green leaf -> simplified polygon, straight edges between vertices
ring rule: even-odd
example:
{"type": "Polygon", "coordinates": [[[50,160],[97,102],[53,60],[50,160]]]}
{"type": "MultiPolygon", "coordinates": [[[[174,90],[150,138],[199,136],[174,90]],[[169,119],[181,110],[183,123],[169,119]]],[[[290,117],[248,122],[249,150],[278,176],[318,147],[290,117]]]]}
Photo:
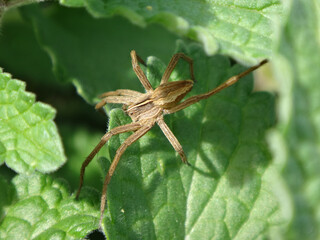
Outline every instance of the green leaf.
{"type": "Polygon", "coordinates": [[[286,239],[320,239],[320,196],[319,192],[320,180],[320,153],[319,149],[320,143],[320,116],[319,112],[320,106],[319,98],[320,94],[320,69],[316,66],[320,66],[319,25],[319,3],[315,1],[295,1],[290,1],[288,18],[287,23],[284,27],[279,46],[279,53],[275,59],[274,67],[279,85],[280,96],[279,107],[279,126],[275,136],[282,141],[282,147],[276,149],[275,155],[282,164],[283,174],[286,178],[294,208],[294,217],[289,227],[286,239]]]}
{"type": "MultiPolygon", "coordinates": [[[[259,239],[274,236],[288,220],[280,208],[288,203],[285,191],[276,167],[271,161],[271,157],[265,139],[265,131],[274,124],[274,98],[269,94],[260,92],[252,93],[252,78],[246,77],[237,84],[208,99],[195,104],[184,110],[165,117],[165,120],[182,145],[192,166],[183,165],[170,144],[158,127],[154,128],[138,141],[129,146],[121,159],[108,187],[108,217],[105,224],[109,238],[134,239],[212,239],[259,239]]],[[[228,58],[220,56],[208,57],[194,44],[187,48],[181,45],[177,51],[184,52],[194,60],[196,84],[190,94],[194,95],[208,91],[232,76],[246,69],[237,65],[231,66],[228,58]]],[[[158,84],[165,65],[154,56],[147,59],[147,75],[153,86],[158,84]]],[[[110,114],[109,129],[131,122],[130,118],[119,109],[113,109],[110,114]]],[[[119,146],[130,134],[115,136],[107,143],[112,158],[119,146]]],[[[172,81],[188,78],[188,64],[181,62],[171,78],[172,81]]]]}
{"type": "Polygon", "coordinates": [[[36,170],[43,172],[50,172],[55,170],[61,166],[66,160],[60,138],[56,126],[52,120],[55,115],[55,110],[48,105],[39,102],[35,102],[35,98],[34,94],[25,91],[25,83],[11,78],[10,74],[4,73],[0,69],[0,148],[0,164],[4,163],[18,173],[24,173],[36,170]]]}
{"type": "Polygon", "coordinates": [[[79,201],[75,201],[70,195],[65,182],[61,180],[54,180],[50,177],[38,173],[30,176],[19,175],[13,179],[13,183],[16,193],[15,201],[7,209],[6,216],[0,226],[0,239],[81,239],[92,229],[98,227],[98,207],[92,203],[99,202],[97,194],[91,191],[91,196],[95,194],[94,202],[90,202],[88,199],[79,201]]]}
{"type": "Polygon", "coordinates": [[[176,37],[158,26],[151,26],[145,29],[141,29],[131,24],[125,19],[121,18],[105,19],[94,19],[83,10],[66,8],[53,5],[44,11],[36,6],[31,6],[22,8],[23,16],[30,20],[41,45],[46,52],[50,55],[56,77],[63,81],[72,81],[76,87],[79,94],[91,103],[97,100],[97,96],[104,91],[120,88],[143,89],[134,81],[135,77],[131,65],[129,51],[134,49],[144,58],[149,55],[154,54],[168,61],[172,52],[174,49],[176,37]]]}
{"type": "Polygon", "coordinates": [[[222,53],[231,56],[241,62],[246,63],[256,63],[258,59],[266,58],[271,56],[272,47],[276,36],[274,28],[277,23],[275,17],[282,13],[282,8],[279,0],[250,1],[189,1],[181,0],[172,2],[168,1],[144,1],[140,0],[132,1],[106,0],[60,0],[61,4],[74,7],[85,7],[89,13],[96,17],[110,17],[116,15],[120,15],[126,17],[133,23],[143,27],[149,24],[157,23],[162,25],[171,31],[199,42],[203,45],[207,54],[212,55],[218,53],[222,53]]]}
{"type": "MultiPolygon", "coordinates": [[[[40,47],[30,26],[20,15],[18,10],[12,10],[5,15],[1,23],[0,52],[0,66],[7,72],[9,72],[16,77],[28,82],[28,88],[30,88],[31,83],[34,87],[36,81],[37,84],[49,85],[51,88],[54,82],[56,84],[51,68],[51,63],[48,56],[40,47]]],[[[40,97],[38,93],[36,97],[40,97]]]]}

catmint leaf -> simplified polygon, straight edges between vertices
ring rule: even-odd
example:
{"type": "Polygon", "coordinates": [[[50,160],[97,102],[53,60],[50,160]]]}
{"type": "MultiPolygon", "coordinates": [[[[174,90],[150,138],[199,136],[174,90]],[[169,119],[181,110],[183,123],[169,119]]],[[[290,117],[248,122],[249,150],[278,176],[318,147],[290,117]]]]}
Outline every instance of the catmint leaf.
{"type": "Polygon", "coordinates": [[[281,169],[285,178],[294,210],[291,214],[293,219],[290,223],[289,228],[285,239],[302,239],[311,240],[320,238],[320,197],[319,193],[320,181],[320,153],[319,149],[320,143],[320,104],[319,100],[320,92],[320,70],[318,66],[320,65],[319,25],[319,3],[315,1],[289,1],[287,21],[283,27],[279,45],[278,53],[273,64],[275,75],[279,85],[279,124],[277,130],[273,134],[272,142],[281,142],[281,147],[276,147],[274,153],[275,156],[281,164],[281,169]]]}
{"type": "Polygon", "coordinates": [[[127,2],[128,6],[121,2],[105,2],[98,0],[86,3],[64,2],[62,3],[69,6],[85,6],[90,14],[99,19],[94,18],[88,14],[81,8],[67,8],[52,6],[42,11],[34,6],[29,6],[22,9],[23,14],[32,24],[41,46],[49,55],[52,61],[55,74],[61,81],[70,81],[74,83],[79,94],[91,103],[96,102],[101,90],[110,91],[114,89],[128,88],[142,91],[141,85],[135,83],[130,61],[129,52],[134,48],[143,59],[150,55],[155,55],[167,63],[175,46],[175,40],[180,37],[174,33],[202,42],[207,53],[211,55],[217,53],[230,56],[246,65],[256,63],[262,59],[271,57],[278,27],[282,15],[282,7],[279,1],[269,0],[254,4],[247,1],[232,3],[228,2],[218,3],[201,3],[185,1],[177,2],[175,6],[166,2],[160,3],[158,7],[153,6],[152,11],[148,10],[154,3],[147,4],[136,1],[127,2]],[[120,17],[106,18],[115,15],[120,15],[139,25],[147,25],[143,28],[132,25],[125,19],[120,17]],[[168,32],[158,25],[150,23],[161,23],[174,32],[168,32]],[[189,6],[192,11],[185,11],[189,6]],[[141,20],[134,21],[135,16],[141,20]]]}
{"type": "Polygon", "coordinates": [[[98,228],[98,208],[96,204],[99,197],[95,191],[90,192],[91,199],[85,198],[77,201],[70,194],[66,182],[38,173],[29,176],[19,175],[14,178],[12,182],[15,190],[14,200],[9,207],[6,208],[6,217],[1,221],[0,228],[0,239],[81,239],[93,229],[98,228]]]}
{"type": "Polygon", "coordinates": [[[168,61],[175,45],[176,37],[175,35],[166,31],[160,26],[153,25],[146,28],[142,29],[129,23],[126,19],[120,17],[109,19],[96,19],[91,16],[83,9],[74,9],[53,5],[45,11],[41,10],[38,6],[30,6],[22,8],[22,14],[31,24],[34,29],[40,45],[49,55],[53,64],[53,70],[57,78],[64,82],[68,81],[74,84],[79,94],[89,102],[93,103],[97,101],[97,97],[104,91],[110,91],[119,88],[125,88],[136,89],[142,91],[142,87],[134,81],[135,76],[132,70],[130,58],[130,51],[134,49],[144,58],[151,54],[155,54],[159,57],[168,61]]]}
{"type": "MultiPolygon", "coordinates": [[[[40,84],[52,86],[57,83],[54,78],[51,68],[51,64],[50,59],[46,53],[41,48],[38,43],[32,28],[30,26],[20,15],[18,9],[12,10],[6,13],[1,22],[0,52],[0,66],[7,72],[9,72],[16,77],[22,79],[27,82],[31,81],[40,84]]],[[[39,92],[37,96],[39,98],[39,92]]],[[[30,83],[28,83],[29,87],[30,83]]]]}
{"type": "Polygon", "coordinates": [[[276,0],[252,1],[188,1],[182,0],[173,2],[167,1],[143,1],[139,0],[135,1],[103,0],[60,0],[61,4],[71,7],[85,7],[89,13],[95,17],[109,17],[117,15],[125,17],[135,24],[144,27],[149,24],[157,23],[162,25],[166,28],[171,31],[199,42],[202,44],[207,54],[212,55],[218,53],[229,55],[241,62],[246,63],[256,63],[258,59],[266,58],[271,56],[272,50],[270,46],[274,45],[276,37],[274,29],[279,22],[276,17],[282,14],[282,9],[281,2],[276,0]]]}
{"type": "MultiPolygon", "coordinates": [[[[157,126],[136,142],[129,146],[120,161],[108,187],[108,216],[105,220],[105,228],[109,238],[137,239],[260,239],[274,236],[288,221],[281,208],[288,204],[287,194],[278,171],[272,160],[265,138],[266,130],[272,126],[275,120],[274,100],[271,94],[260,92],[252,92],[252,78],[249,76],[242,79],[235,85],[208,99],[195,104],[182,111],[164,117],[166,122],[182,145],[192,167],[183,164],[171,145],[157,126]]],[[[231,65],[227,58],[222,56],[207,57],[197,45],[185,46],[181,43],[177,52],[184,52],[193,59],[196,82],[193,89],[187,96],[203,93],[215,87],[232,76],[246,69],[238,65],[231,65]]],[[[147,75],[153,85],[158,84],[165,65],[154,56],[147,59],[147,75]]],[[[110,112],[109,129],[131,122],[130,118],[120,109],[115,109],[110,112]]],[[[112,137],[108,144],[111,160],[120,145],[131,133],[126,133],[112,137]]],[[[171,81],[186,79],[189,72],[188,64],[181,61],[171,77],[171,81]]]]}
{"type": "Polygon", "coordinates": [[[55,110],[50,106],[40,102],[35,102],[35,95],[29,92],[25,91],[25,83],[18,80],[12,79],[11,75],[0,70],[0,163],[3,164],[5,162],[8,167],[19,173],[31,172],[35,170],[42,172],[52,172],[61,166],[66,160],[60,138],[56,126],[53,121],[55,114],[55,110]]]}

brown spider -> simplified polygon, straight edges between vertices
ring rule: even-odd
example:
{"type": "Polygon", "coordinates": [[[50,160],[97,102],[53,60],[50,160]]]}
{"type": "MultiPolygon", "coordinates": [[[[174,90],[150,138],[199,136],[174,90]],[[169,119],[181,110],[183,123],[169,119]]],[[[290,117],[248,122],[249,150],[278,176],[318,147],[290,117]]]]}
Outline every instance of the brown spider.
{"type": "Polygon", "coordinates": [[[141,93],[136,91],[125,89],[120,89],[115,91],[103,93],[101,96],[102,100],[96,105],[96,109],[102,108],[105,104],[110,103],[123,104],[123,110],[132,118],[132,123],[116,127],[112,129],[103,136],[98,144],[84,161],[81,168],[79,187],[75,198],[78,198],[83,184],[83,180],[86,166],[88,165],[106,142],[114,135],[126,132],[133,131],[134,133],[127,138],[121,145],[116,152],[114,159],[105,178],[103,186],[101,199],[99,227],[102,227],[103,214],[105,209],[107,187],[119,161],[126,148],[143,136],[157,123],[175,150],[180,156],[183,163],[189,164],[181,145],[164,121],[163,115],[173,113],[183,109],[203,99],[210,97],[223,89],[235,83],[241,78],[268,62],[264,59],[260,64],[256,65],[241,73],[230,78],[220,85],[209,92],[191,97],[182,102],[180,102],[192,88],[194,79],[193,66],[193,62],[191,58],[182,53],[175,54],[171,59],[163,75],[159,86],[154,90],[137,62],[139,62],[145,65],[144,61],[133,50],[131,51],[132,65],[133,69],[146,91],[146,93],[141,93]],[[189,63],[191,80],[186,80],[171,82],[167,82],[180,57],[189,63]]]}

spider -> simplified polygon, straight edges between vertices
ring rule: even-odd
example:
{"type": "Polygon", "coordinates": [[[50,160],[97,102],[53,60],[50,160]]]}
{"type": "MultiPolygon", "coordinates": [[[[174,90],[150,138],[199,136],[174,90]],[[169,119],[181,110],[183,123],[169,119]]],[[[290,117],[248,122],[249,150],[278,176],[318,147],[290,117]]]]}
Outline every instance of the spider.
{"type": "Polygon", "coordinates": [[[233,76],[217,87],[206,93],[194,96],[180,102],[185,96],[192,89],[194,80],[193,64],[193,60],[183,53],[177,53],[173,55],[161,79],[160,85],[154,90],[138,63],[146,65],[133,49],[130,54],[131,56],[133,69],[147,93],[141,93],[136,91],[125,89],[121,89],[114,91],[104,93],[99,97],[102,99],[94,108],[99,109],[108,103],[123,104],[123,110],[132,118],[132,123],[116,127],[112,129],[103,136],[98,144],[86,158],[81,167],[79,187],[76,196],[78,199],[83,183],[85,169],[95,156],[110,138],[114,135],[131,131],[134,132],[121,145],[117,150],[113,161],[109,169],[104,181],[101,198],[99,227],[101,228],[106,201],[107,187],[122,155],[129,146],[143,136],[156,124],[158,125],[173,147],[175,151],[179,154],[183,163],[190,165],[187,160],[186,156],[180,143],[164,121],[163,116],[167,114],[171,114],[181,110],[203,99],[205,99],[234,84],[241,78],[268,62],[269,61],[265,60],[258,64],[237,75],[233,76]],[[167,82],[179,59],[185,60],[189,65],[191,79],[172,82],[167,82]]]}

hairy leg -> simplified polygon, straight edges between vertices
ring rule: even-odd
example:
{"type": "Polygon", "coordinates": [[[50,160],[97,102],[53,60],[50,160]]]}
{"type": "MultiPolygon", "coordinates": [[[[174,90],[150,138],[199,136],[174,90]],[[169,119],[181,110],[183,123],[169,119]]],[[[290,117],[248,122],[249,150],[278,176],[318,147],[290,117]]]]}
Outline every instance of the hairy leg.
{"type": "Polygon", "coordinates": [[[164,114],[170,114],[181,110],[203,99],[209,98],[209,97],[234,84],[240,79],[258,68],[268,62],[267,60],[263,60],[260,64],[256,65],[237,75],[233,76],[217,87],[210,91],[206,93],[194,96],[187,99],[181,103],[171,108],[164,110],[164,114]]]}
{"type": "Polygon", "coordinates": [[[103,186],[101,199],[100,214],[100,218],[99,225],[101,229],[102,224],[103,216],[105,208],[106,202],[107,187],[115,170],[118,163],[122,155],[127,148],[129,146],[140,138],[144,135],[150,130],[152,126],[143,126],[126,139],[121,145],[118,149],[107,174],[105,178],[103,186]]]}
{"type": "Polygon", "coordinates": [[[162,77],[160,84],[162,84],[168,82],[168,80],[171,74],[179,60],[181,58],[188,62],[189,64],[190,70],[191,80],[194,80],[193,65],[193,60],[189,57],[187,56],[183,53],[176,53],[178,54],[174,54],[169,63],[162,77]]]}
{"type": "Polygon", "coordinates": [[[137,76],[147,92],[152,92],[153,90],[152,86],[151,85],[141,68],[138,63],[139,62],[145,65],[144,61],[136,54],[135,50],[132,50],[130,54],[132,59],[132,65],[133,69],[135,72],[137,76]]]}
{"type": "Polygon", "coordinates": [[[187,160],[186,156],[181,145],[175,136],[167,125],[164,121],[162,117],[157,120],[157,123],[175,150],[180,156],[183,163],[190,165],[187,160]]]}
{"type": "Polygon", "coordinates": [[[79,187],[76,196],[76,198],[78,198],[83,184],[84,175],[85,173],[85,169],[90,162],[91,162],[94,157],[100,150],[105,143],[114,135],[130,131],[134,131],[142,127],[141,126],[139,123],[132,123],[125,125],[116,127],[112,129],[103,136],[98,144],[88,156],[82,164],[80,174],[80,178],[79,187]]]}
{"type": "Polygon", "coordinates": [[[101,108],[108,103],[122,104],[129,105],[133,103],[134,103],[137,98],[136,97],[124,96],[109,96],[104,98],[97,104],[96,104],[95,108],[96,110],[101,108]]]}
{"type": "Polygon", "coordinates": [[[144,94],[133,90],[123,89],[119,89],[119,90],[102,93],[99,97],[103,99],[98,103],[96,104],[95,109],[97,109],[97,110],[103,107],[105,104],[110,103],[123,104],[127,105],[132,104],[135,100],[143,95],[144,94]]]}
{"type": "Polygon", "coordinates": [[[126,89],[119,89],[115,91],[112,91],[106,92],[100,95],[99,98],[102,98],[110,96],[125,96],[138,97],[144,94],[137,91],[126,89]]]}

